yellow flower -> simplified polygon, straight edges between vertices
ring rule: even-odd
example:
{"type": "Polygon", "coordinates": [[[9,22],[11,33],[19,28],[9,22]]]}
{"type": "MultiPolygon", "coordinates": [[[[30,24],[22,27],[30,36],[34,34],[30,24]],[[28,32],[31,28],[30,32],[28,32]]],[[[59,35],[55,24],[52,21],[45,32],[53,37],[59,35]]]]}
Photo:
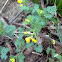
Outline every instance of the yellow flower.
{"type": "Polygon", "coordinates": [[[26,37],[25,39],[27,44],[28,43],[29,43],[31,39],[31,37],[26,37]]]}
{"type": "Polygon", "coordinates": [[[24,32],[24,34],[27,34],[31,32],[29,32],[24,32]]]}
{"type": "Polygon", "coordinates": [[[15,62],[15,59],[13,58],[11,59],[10,60],[10,61],[15,62]]]}
{"type": "Polygon", "coordinates": [[[21,4],[20,7],[24,5],[22,4],[21,4]]]}
{"type": "Polygon", "coordinates": [[[43,10],[40,10],[40,13],[43,13],[43,10]]]}
{"type": "Polygon", "coordinates": [[[18,3],[22,3],[22,0],[17,0],[18,3]]]}
{"type": "Polygon", "coordinates": [[[25,21],[30,22],[28,19],[25,19],[25,21]]]}
{"type": "Polygon", "coordinates": [[[55,40],[52,40],[52,43],[55,44],[55,40]]]}
{"type": "Polygon", "coordinates": [[[31,38],[34,43],[35,43],[37,42],[38,41],[33,38],[31,38]]]}

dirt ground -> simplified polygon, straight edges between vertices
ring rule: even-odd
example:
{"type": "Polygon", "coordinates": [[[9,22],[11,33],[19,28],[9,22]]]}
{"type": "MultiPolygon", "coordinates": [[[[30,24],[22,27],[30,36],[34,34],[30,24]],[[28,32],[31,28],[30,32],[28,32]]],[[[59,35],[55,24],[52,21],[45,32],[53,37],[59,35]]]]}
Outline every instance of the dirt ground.
{"type": "MultiPolygon", "coordinates": [[[[13,20],[13,17],[17,15],[20,11],[19,6],[20,8],[20,4],[18,4],[16,0],[14,1],[8,2],[1,15],[6,18],[10,21],[12,18],[13,20]]],[[[0,10],[1,10],[3,6],[6,1],[7,0],[1,0],[0,3],[0,10]]],[[[17,20],[21,20],[21,15],[16,19],[17,20]]]]}

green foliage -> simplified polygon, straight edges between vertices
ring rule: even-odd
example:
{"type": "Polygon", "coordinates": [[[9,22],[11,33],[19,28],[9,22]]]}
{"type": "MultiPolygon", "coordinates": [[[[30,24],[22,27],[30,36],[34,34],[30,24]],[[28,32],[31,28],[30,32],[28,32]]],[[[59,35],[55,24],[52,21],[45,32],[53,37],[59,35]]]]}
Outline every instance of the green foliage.
{"type": "Polygon", "coordinates": [[[26,48],[28,48],[34,45],[34,43],[32,42],[30,43],[26,43],[26,48]]]}
{"type": "Polygon", "coordinates": [[[51,48],[49,46],[46,51],[48,55],[50,52],[51,48]]]}
{"type": "Polygon", "coordinates": [[[62,0],[60,0],[60,1],[57,5],[57,9],[58,13],[62,15],[62,0]]]}
{"type": "Polygon", "coordinates": [[[17,39],[15,42],[16,48],[17,46],[16,52],[20,52],[21,50],[22,49],[23,49],[25,43],[23,39],[17,39]]]}
{"type": "Polygon", "coordinates": [[[52,18],[55,13],[57,9],[53,6],[50,6],[44,9],[44,16],[49,19],[52,18]]]}
{"type": "Polygon", "coordinates": [[[8,56],[6,54],[8,53],[9,49],[10,48],[6,48],[4,46],[1,50],[1,59],[2,59],[6,60],[8,56]]]}
{"type": "Polygon", "coordinates": [[[12,58],[17,60],[19,62],[24,62],[25,55],[24,57],[23,53],[19,52],[21,53],[17,53],[19,54],[15,56],[14,55],[10,55],[10,60],[12,58]]]}
{"type": "Polygon", "coordinates": [[[41,14],[40,13],[41,9],[40,11],[39,6],[38,4],[34,4],[34,7],[30,7],[33,8],[31,12],[32,15],[28,15],[27,18],[30,22],[25,21],[21,24],[25,25],[30,24],[32,26],[30,26],[33,30],[35,32],[38,34],[41,29],[42,28],[46,25],[48,21],[47,22],[47,17],[48,19],[52,18],[56,11],[56,8],[54,6],[48,7],[44,9],[43,10],[41,14]]]}
{"type": "Polygon", "coordinates": [[[16,27],[14,25],[10,26],[11,25],[6,25],[4,29],[5,29],[7,35],[12,38],[15,32],[16,27]]]}
{"type": "Polygon", "coordinates": [[[56,53],[55,54],[55,50],[50,48],[49,46],[46,51],[47,52],[47,56],[50,52],[52,56],[53,57],[48,59],[51,61],[54,61],[54,58],[56,58],[60,60],[61,62],[62,60],[62,56],[56,53]]]}
{"type": "Polygon", "coordinates": [[[19,55],[17,57],[18,62],[24,62],[24,58],[25,58],[23,54],[24,53],[19,53],[19,55]]]}
{"type": "Polygon", "coordinates": [[[20,7],[21,12],[23,10],[28,11],[29,10],[29,6],[24,6],[20,7]]]}
{"type": "Polygon", "coordinates": [[[3,28],[4,24],[0,19],[0,35],[4,36],[5,34],[5,30],[3,28]]]}
{"type": "Polygon", "coordinates": [[[0,19],[0,28],[3,28],[4,24],[0,19]]]}
{"type": "Polygon", "coordinates": [[[33,11],[32,9],[32,14],[34,14],[37,10],[38,8],[39,10],[39,5],[38,4],[34,4],[33,11]]]}
{"type": "Polygon", "coordinates": [[[0,51],[2,48],[2,46],[0,46],[0,51]]]}
{"type": "MultiPolygon", "coordinates": [[[[21,50],[22,49],[23,49],[25,43],[23,38],[24,34],[19,34],[19,38],[18,39],[17,38],[15,42],[16,48],[17,46],[16,52],[20,52],[21,50]]],[[[19,32],[23,32],[23,29],[19,27],[18,30],[19,32]]]]}
{"type": "Polygon", "coordinates": [[[57,32],[58,35],[61,43],[62,43],[62,37],[57,24],[54,26],[56,26],[57,32]]]}
{"type": "Polygon", "coordinates": [[[62,56],[60,55],[56,55],[58,56],[54,56],[61,61],[60,62],[62,61],[62,56]]]}
{"type": "Polygon", "coordinates": [[[49,61],[54,62],[54,59],[49,58],[49,61]]]}
{"type": "Polygon", "coordinates": [[[58,36],[61,43],[62,43],[62,38],[61,34],[59,30],[58,24],[59,22],[59,20],[56,16],[56,19],[52,18],[50,20],[54,22],[56,27],[58,36]]]}
{"type": "Polygon", "coordinates": [[[38,0],[32,0],[32,2],[39,4],[38,0]]]}
{"type": "Polygon", "coordinates": [[[27,4],[27,1],[29,0],[23,0],[23,3],[26,4],[27,4]]]}
{"type": "Polygon", "coordinates": [[[42,46],[43,45],[39,45],[35,44],[34,49],[35,51],[41,53],[43,49],[42,46]]]}
{"type": "MultiPolygon", "coordinates": [[[[56,0],[56,2],[57,12],[62,15],[62,0],[56,0]]],[[[50,0],[50,5],[54,5],[55,0],[50,0]]]]}
{"type": "MultiPolygon", "coordinates": [[[[18,32],[20,33],[16,35],[18,35],[18,37],[15,42],[16,43],[14,43],[16,47],[16,51],[17,55],[15,56],[12,55],[10,58],[18,59],[16,60],[19,62],[24,62],[24,58],[25,58],[23,54],[24,53],[21,53],[25,45],[26,48],[32,47],[30,46],[34,46],[34,50],[37,52],[42,53],[43,49],[42,45],[38,45],[37,43],[34,44],[33,42],[27,43],[25,43],[24,36],[29,37],[31,41],[31,36],[35,42],[36,40],[37,42],[37,36],[41,29],[42,27],[43,29],[48,22],[48,20],[52,20],[56,25],[58,24],[58,20],[57,22],[54,18],[52,18],[54,15],[57,9],[53,6],[49,6],[49,7],[42,9],[44,10],[39,9],[38,0],[33,0],[31,1],[35,2],[34,6],[30,7],[28,6],[27,1],[28,0],[23,0],[23,3],[24,5],[20,7],[20,10],[24,10],[26,13],[27,15],[28,13],[27,18],[25,18],[29,21],[25,21],[21,24],[24,25],[28,25],[26,24],[30,25],[31,30],[27,30],[22,27],[22,28],[19,27],[17,31],[18,32]],[[25,35],[23,31],[27,31],[30,33],[25,35]],[[28,14],[29,12],[31,14],[28,14]]],[[[2,35],[3,31],[5,31],[5,34],[10,37],[13,38],[13,36],[15,33],[16,28],[13,24],[12,26],[8,25],[4,27],[4,29],[3,28],[4,24],[0,21],[0,35],[2,35]]],[[[3,47],[3,49],[0,45],[1,60],[2,59],[6,60],[7,59],[7,55],[6,55],[9,50],[8,48],[3,47]]],[[[48,55],[49,54],[51,50],[52,57],[53,59],[55,54],[56,56],[55,50],[48,47],[46,51],[48,55]]],[[[57,28],[57,29],[58,35],[59,35],[60,35],[59,31],[59,29],[57,28]]],[[[62,58],[61,56],[59,56],[57,57],[55,57],[59,59],[60,58],[58,57],[62,58]]],[[[54,61],[54,60],[50,58],[50,60],[54,61]]],[[[60,39],[61,37],[60,36],[59,37],[60,39]]],[[[59,27],[57,26],[56,26],[56,27],[59,27]]],[[[62,41],[61,39],[60,41],[62,41]]]]}

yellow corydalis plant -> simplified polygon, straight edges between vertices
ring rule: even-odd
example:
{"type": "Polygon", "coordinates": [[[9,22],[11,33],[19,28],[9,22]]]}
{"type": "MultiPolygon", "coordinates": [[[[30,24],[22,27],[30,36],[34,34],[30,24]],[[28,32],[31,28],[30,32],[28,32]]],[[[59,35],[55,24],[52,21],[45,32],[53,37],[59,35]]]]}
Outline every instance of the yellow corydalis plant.
{"type": "Polygon", "coordinates": [[[21,4],[20,7],[24,5],[22,4],[21,4]]]}
{"type": "Polygon", "coordinates": [[[43,10],[40,10],[40,14],[44,13],[43,12],[43,10]]]}
{"type": "Polygon", "coordinates": [[[29,44],[30,40],[32,40],[32,42],[36,43],[37,41],[37,40],[31,37],[26,37],[25,39],[27,44],[28,42],[29,44]]]}
{"type": "Polygon", "coordinates": [[[31,39],[31,37],[26,37],[25,39],[27,44],[28,43],[29,43],[31,39]]]}
{"type": "Polygon", "coordinates": [[[30,39],[35,43],[37,43],[37,40],[33,38],[30,39]]]}
{"type": "Polygon", "coordinates": [[[23,0],[17,0],[18,3],[22,3],[23,0]]]}
{"type": "MultiPolygon", "coordinates": [[[[31,37],[27,37],[25,38],[26,42],[27,43],[31,42],[29,41],[32,40],[32,42],[36,43],[37,41],[37,40],[31,37]]],[[[34,34],[29,32],[28,32],[24,32],[24,34],[34,34]]],[[[35,36],[36,38],[36,34],[34,32],[35,36]]]]}
{"type": "Polygon", "coordinates": [[[25,20],[25,21],[30,22],[30,20],[26,19],[25,20]]]}
{"type": "Polygon", "coordinates": [[[24,34],[30,34],[30,32],[24,32],[24,34]]]}
{"type": "Polygon", "coordinates": [[[10,61],[15,62],[15,59],[13,58],[11,59],[10,60],[10,61]]]}
{"type": "Polygon", "coordinates": [[[24,5],[22,4],[21,3],[24,1],[22,0],[18,0],[16,1],[21,4],[20,5],[20,7],[24,5]]]}
{"type": "Polygon", "coordinates": [[[52,43],[55,44],[55,40],[52,40],[52,43]]]}

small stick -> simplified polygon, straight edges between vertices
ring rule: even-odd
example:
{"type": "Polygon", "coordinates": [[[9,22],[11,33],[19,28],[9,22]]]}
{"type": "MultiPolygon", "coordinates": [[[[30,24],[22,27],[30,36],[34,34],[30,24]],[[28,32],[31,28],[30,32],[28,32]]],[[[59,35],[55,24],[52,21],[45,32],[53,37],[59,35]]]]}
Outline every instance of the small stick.
{"type": "Polygon", "coordinates": [[[1,10],[0,13],[0,15],[7,4],[8,2],[8,0],[7,0],[1,10]]]}
{"type": "Polygon", "coordinates": [[[36,54],[41,56],[43,54],[40,54],[36,52],[32,52],[32,54],[36,54]]]}
{"type": "Polygon", "coordinates": [[[14,34],[18,39],[20,37],[16,35],[18,34],[14,34]]]}
{"type": "Polygon", "coordinates": [[[8,42],[6,42],[6,44],[10,51],[10,54],[13,54],[13,52],[12,48],[8,42]]]}
{"type": "Polygon", "coordinates": [[[13,40],[13,39],[6,35],[4,36],[8,38],[12,40],[13,40]]]}
{"type": "MultiPolygon", "coordinates": [[[[15,34],[20,34],[21,33],[21,34],[25,32],[17,32],[15,30],[15,34]]],[[[31,34],[29,35],[34,34],[29,32],[29,33],[28,33],[27,31],[27,34],[31,34]]]]}
{"type": "Polygon", "coordinates": [[[17,23],[12,23],[12,24],[25,27],[26,28],[30,30],[31,30],[31,28],[25,25],[24,25],[17,23]]]}

